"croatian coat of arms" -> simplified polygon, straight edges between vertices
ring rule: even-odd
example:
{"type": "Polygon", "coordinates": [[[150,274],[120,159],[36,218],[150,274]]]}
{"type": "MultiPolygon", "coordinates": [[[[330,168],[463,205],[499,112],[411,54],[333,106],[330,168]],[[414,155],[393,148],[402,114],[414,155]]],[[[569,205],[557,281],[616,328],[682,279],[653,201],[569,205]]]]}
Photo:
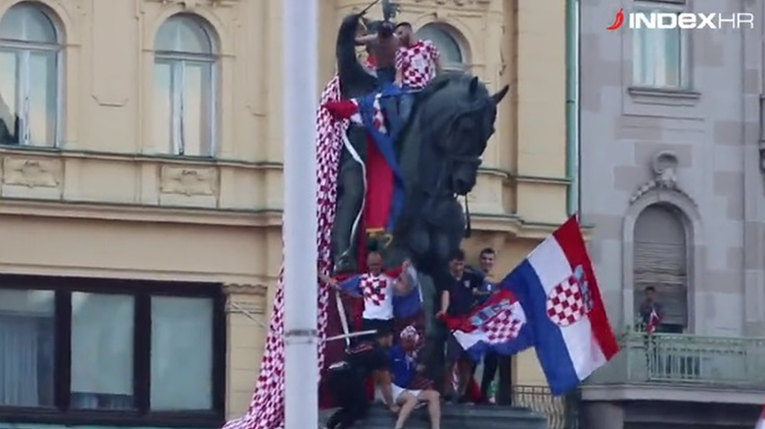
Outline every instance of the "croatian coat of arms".
{"type": "Polygon", "coordinates": [[[589,313],[592,308],[592,299],[583,267],[579,264],[574,270],[573,274],[558,284],[548,295],[546,304],[546,308],[548,316],[552,322],[560,326],[565,327],[573,324],[589,313]]]}

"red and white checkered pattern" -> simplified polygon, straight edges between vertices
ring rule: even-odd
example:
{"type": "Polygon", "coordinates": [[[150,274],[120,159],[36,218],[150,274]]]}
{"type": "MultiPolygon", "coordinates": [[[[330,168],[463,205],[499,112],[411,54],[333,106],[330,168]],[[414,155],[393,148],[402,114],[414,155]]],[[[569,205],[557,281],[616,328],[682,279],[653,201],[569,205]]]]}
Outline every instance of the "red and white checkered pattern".
{"type": "MultiPolygon", "coordinates": [[[[279,429],[284,427],[285,384],[284,371],[284,306],[283,267],[281,268],[266,343],[266,348],[254,393],[247,414],[240,418],[227,422],[223,429],[279,429]]],[[[317,240],[319,264],[319,272],[329,276],[332,267],[331,254],[331,228],[335,218],[336,208],[338,167],[342,144],[341,137],[348,125],[348,121],[336,121],[325,107],[320,107],[317,114],[317,203],[318,229],[317,240]]],[[[318,309],[318,328],[320,334],[318,371],[324,366],[324,347],[328,318],[329,288],[315,286],[319,288],[318,309]]],[[[339,100],[341,96],[339,77],[335,76],[327,85],[322,93],[320,106],[326,103],[339,100]]]]}
{"type": "Polygon", "coordinates": [[[387,280],[382,276],[375,277],[370,275],[364,275],[361,279],[361,288],[364,300],[367,301],[371,301],[373,305],[378,306],[382,305],[386,301],[389,286],[387,280]]]}
{"type": "Polygon", "coordinates": [[[502,310],[483,325],[483,329],[487,335],[488,343],[493,344],[504,343],[510,340],[517,338],[519,334],[524,322],[513,314],[512,309],[508,308],[502,310]]]}
{"type": "Polygon", "coordinates": [[[582,290],[576,277],[572,276],[562,282],[552,290],[548,296],[546,305],[547,313],[552,322],[562,326],[568,326],[576,322],[586,314],[587,310],[583,296],[582,290]]]}
{"type": "Polygon", "coordinates": [[[396,53],[395,60],[396,68],[402,70],[403,79],[403,83],[413,89],[423,89],[436,75],[437,64],[440,54],[435,45],[430,40],[421,40],[411,46],[399,48],[396,53]]]}

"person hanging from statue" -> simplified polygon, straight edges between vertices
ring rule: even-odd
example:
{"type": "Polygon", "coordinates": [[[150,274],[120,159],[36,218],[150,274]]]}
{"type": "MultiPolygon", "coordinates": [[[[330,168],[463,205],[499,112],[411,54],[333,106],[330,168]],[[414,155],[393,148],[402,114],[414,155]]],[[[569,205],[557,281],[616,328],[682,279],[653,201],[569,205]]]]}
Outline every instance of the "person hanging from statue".
{"type": "Polygon", "coordinates": [[[401,45],[395,33],[395,29],[394,24],[388,21],[383,21],[377,27],[376,32],[364,35],[356,38],[357,44],[366,46],[367,51],[371,58],[370,63],[374,65],[378,83],[381,88],[394,83],[396,71],[395,64],[396,53],[401,45]]]}
{"type": "Polygon", "coordinates": [[[420,310],[421,299],[418,293],[414,293],[417,286],[417,275],[409,261],[404,261],[401,267],[395,270],[385,271],[383,267],[383,254],[377,250],[372,250],[367,255],[366,263],[368,271],[362,274],[352,276],[340,282],[333,278],[322,275],[321,280],[326,284],[339,290],[347,292],[363,299],[362,320],[362,331],[393,332],[395,328],[395,316],[408,317],[420,310]]]}
{"type": "Polygon", "coordinates": [[[330,365],[328,369],[329,388],[340,408],[327,420],[325,429],[348,429],[366,416],[370,403],[365,391],[367,380],[374,374],[375,384],[381,389],[383,400],[391,412],[398,413],[400,409],[393,397],[388,355],[388,351],[393,343],[393,332],[379,332],[375,336],[375,341],[363,341],[348,349],[343,359],[330,365]]]}

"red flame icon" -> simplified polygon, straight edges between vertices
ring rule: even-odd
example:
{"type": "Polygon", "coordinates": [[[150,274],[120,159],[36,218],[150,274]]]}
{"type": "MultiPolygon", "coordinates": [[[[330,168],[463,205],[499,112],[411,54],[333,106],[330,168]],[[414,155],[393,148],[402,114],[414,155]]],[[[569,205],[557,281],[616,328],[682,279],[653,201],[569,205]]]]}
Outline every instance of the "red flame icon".
{"type": "Polygon", "coordinates": [[[606,29],[611,31],[619,29],[623,24],[625,19],[623,8],[620,8],[618,12],[615,15],[613,23],[609,26],[606,29]]]}

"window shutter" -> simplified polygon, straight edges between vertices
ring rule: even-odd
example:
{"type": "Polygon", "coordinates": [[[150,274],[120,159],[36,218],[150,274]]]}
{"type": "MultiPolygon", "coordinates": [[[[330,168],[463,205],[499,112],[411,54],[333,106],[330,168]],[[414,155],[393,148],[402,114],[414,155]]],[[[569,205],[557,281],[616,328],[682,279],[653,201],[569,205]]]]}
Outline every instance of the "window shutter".
{"type": "Polygon", "coordinates": [[[652,286],[656,288],[659,302],[663,305],[664,313],[663,323],[687,326],[688,315],[687,282],[687,255],[685,231],[682,223],[675,213],[661,206],[651,206],[640,215],[636,223],[634,234],[634,265],[635,315],[639,314],[637,310],[643,300],[645,287],[652,286]]]}

